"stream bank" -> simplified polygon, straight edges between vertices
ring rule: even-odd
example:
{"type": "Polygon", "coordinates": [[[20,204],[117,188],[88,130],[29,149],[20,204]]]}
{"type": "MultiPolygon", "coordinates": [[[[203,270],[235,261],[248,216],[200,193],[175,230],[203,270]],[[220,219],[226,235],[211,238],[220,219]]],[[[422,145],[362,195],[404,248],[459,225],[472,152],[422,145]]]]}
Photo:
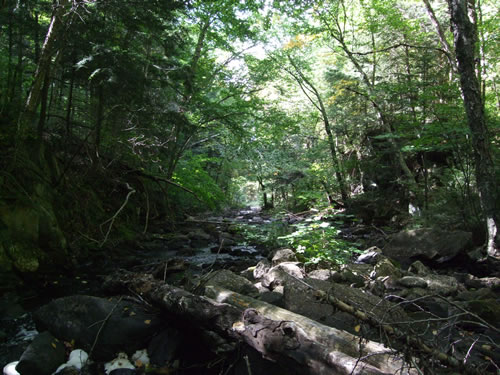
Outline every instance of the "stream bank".
{"type": "MultiPolygon", "coordinates": [[[[392,336],[387,342],[373,322],[397,324],[400,331],[417,338],[440,353],[453,353],[475,369],[494,372],[498,361],[498,330],[495,326],[499,311],[498,304],[499,279],[494,270],[499,266],[492,260],[485,260],[473,269],[461,268],[448,269],[447,273],[435,271],[450,262],[464,263],[459,259],[474,256],[466,234],[423,231],[404,231],[385,239],[386,245],[383,250],[372,246],[348,265],[325,267],[325,263],[305,264],[300,261],[300,253],[287,249],[273,248],[273,236],[289,234],[289,224],[304,222],[319,214],[289,215],[278,220],[256,211],[246,210],[228,217],[190,217],[172,233],[158,228],[137,250],[81,268],[73,278],[47,281],[44,295],[18,301],[22,308],[29,311],[57,297],[79,294],[107,297],[109,290],[102,289],[102,281],[114,271],[122,268],[139,275],[147,275],[202,296],[212,286],[227,289],[296,313],[353,335],[386,343],[406,356],[428,356],[429,369],[420,363],[413,364],[433,373],[447,373],[449,369],[420,348],[408,348],[392,336]],[[247,231],[251,228],[271,228],[275,233],[264,241],[259,241],[258,230],[247,231]],[[324,298],[322,293],[335,296],[336,305],[324,298]],[[357,311],[364,312],[370,319],[363,321],[357,311]],[[354,309],[340,309],[339,301],[354,309]],[[397,317],[388,316],[388,312],[395,312],[397,317]]],[[[152,316],[160,317],[165,326],[158,330],[159,341],[172,343],[167,353],[163,352],[152,371],[168,370],[179,374],[220,373],[247,374],[250,366],[257,373],[280,373],[275,363],[263,359],[257,351],[200,328],[190,320],[168,312],[155,310],[152,316]]],[[[1,351],[5,363],[18,359],[35,333],[31,315],[19,310],[8,313],[18,318],[3,320],[5,340],[1,351]]],[[[354,239],[365,238],[365,245],[381,242],[387,233],[354,223],[344,225],[340,235],[354,239]]],[[[48,315],[52,325],[51,332],[56,332],[61,319],[72,320],[58,306],[48,315]],[[59,314],[59,320],[53,320],[54,314],[59,314]]],[[[89,314],[87,326],[105,318],[119,303],[115,300],[95,316],[89,314]]],[[[132,299],[124,301],[131,305],[148,306],[141,293],[129,291],[132,299]]],[[[74,340],[91,348],[93,340],[73,336],[73,332],[66,337],[55,335],[68,343],[74,340]]],[[[116,348],[129,349],[134,345],[121,335],[116,348]]],[[[89,373],[100,374],[104,370],[95,363],[89,373]]],[[[8,307],[15,310],[16,302],[14,297],[8,307]]],[[[334,220],[326,217],[325,222],[334,220]]]]}

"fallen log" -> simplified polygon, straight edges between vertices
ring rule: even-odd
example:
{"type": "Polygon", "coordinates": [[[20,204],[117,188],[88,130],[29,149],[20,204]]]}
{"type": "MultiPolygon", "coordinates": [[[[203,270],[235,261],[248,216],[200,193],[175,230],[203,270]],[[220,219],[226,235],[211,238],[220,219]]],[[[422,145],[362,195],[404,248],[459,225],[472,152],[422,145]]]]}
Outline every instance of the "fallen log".
{"type": "Polygon", "coordinates": [[[412,375],[418,372],[407,368],[402,360],[396,357],[394,352],[381,344],[365,340],[344,331],[329,327],[297,314],[218,287],[208,287],[207,291],[211,298],[193,294],[155,279],[150,275],[121,272],[106,279],[105,286],[115,292],[133,291],[170,314],[189,320],[190,324],[196,324],[227,339],[242,341],[261,353],[263,357],[272,361],[276,361],[296,374],[385,375],[398,373],[412,375]]]}

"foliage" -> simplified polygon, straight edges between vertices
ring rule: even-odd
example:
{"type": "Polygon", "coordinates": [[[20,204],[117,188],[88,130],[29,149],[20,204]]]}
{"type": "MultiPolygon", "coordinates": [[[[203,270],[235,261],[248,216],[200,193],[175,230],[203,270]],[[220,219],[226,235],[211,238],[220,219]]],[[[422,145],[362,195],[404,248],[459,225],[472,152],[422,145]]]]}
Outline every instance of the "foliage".
{"type": "Polygon", "coordinates": [[[290,234],[279,238],[287,245],[292,247],[300,258],[304,260],[306,264],[310,263],[315,264],[322,262],[330,262],[338,264],[343,264],[352,260],[353,255],[360,252],[354,243],[346,241],[339,237],[341,231],[335,223],[321,220],[312,220],[309,222],[292,225],[295,230],[290,234]]]}

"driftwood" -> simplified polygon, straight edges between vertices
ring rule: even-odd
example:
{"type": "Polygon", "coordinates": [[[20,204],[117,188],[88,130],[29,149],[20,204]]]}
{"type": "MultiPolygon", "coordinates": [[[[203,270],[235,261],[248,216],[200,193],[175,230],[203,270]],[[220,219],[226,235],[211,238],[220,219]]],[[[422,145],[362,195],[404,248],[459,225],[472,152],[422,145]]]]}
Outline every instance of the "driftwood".
{"type": "Polygon", "coordinates": [[[261,353],[263,357],[291,369],[291,373],[300,374],[378,375],[399,374],[416,374],[416,371],[405,368],[405,363],[394,355],[393,351],[376,342],[362,340],[358,337],[344,331],[329,327],[302,316],[260,301],[217,287],[207,287],[207,292],[212,298],[196,295],[169,285],[148,275],[123,272],[108,278],[106,286],[114,291],[132,290],[170,314],[178,316],[209,331],[214,332],[226,339],[242,341],[261,353]]]}

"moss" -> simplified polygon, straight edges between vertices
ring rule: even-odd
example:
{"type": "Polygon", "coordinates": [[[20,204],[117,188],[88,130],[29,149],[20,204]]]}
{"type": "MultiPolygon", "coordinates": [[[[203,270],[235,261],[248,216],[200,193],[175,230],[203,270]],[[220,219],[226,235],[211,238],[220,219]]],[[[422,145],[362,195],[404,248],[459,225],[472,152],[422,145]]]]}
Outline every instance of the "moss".
{"type": "Polygon", "coordinates": [[[37,271],[40,265],[40,259],[43,258],[43,254],[37,249],[25,243],[13,243],[8,246],[7,251],[8,254],[13,263],[14,267],[21,272],[33,272],[37,271]]]}
{"type": "Polygon", "coordinates": [[[39,220],[40,222],[39,213],[33,208],[19,205],[15,206],[8,206],[4,205],[0,207],[0,219],[7,227],[11,238],[17,238],[36,243],[38,240],[39,220]]]}

